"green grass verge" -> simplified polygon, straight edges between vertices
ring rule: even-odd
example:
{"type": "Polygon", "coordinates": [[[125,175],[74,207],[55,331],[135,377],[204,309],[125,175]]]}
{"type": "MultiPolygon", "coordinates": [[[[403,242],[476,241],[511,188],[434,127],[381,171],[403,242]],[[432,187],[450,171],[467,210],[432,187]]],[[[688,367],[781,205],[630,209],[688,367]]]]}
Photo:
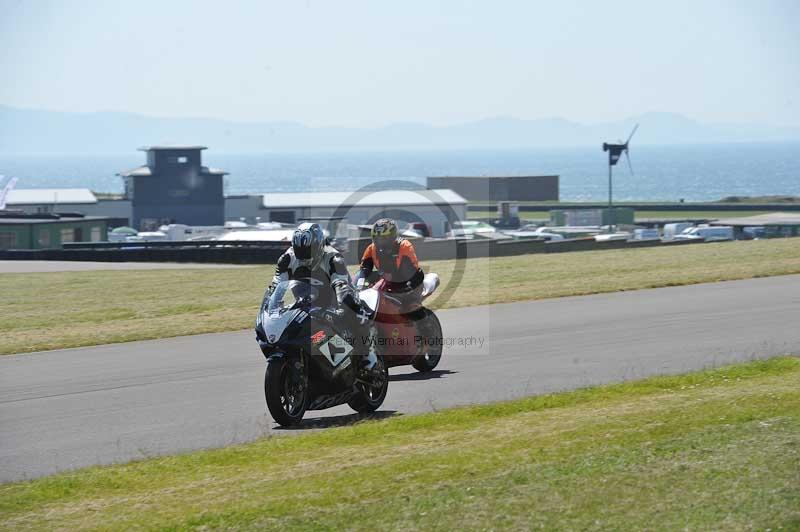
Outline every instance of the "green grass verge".
{"type": "MultiPolygon", "coordinates": [[[[268,266],[255,268],[70,272],[1,275],[0,281],[0,354],[5,354],[244,329],[252,326],[256,310],[274,269],[268,266]]],[[[650,248],[469,259],[461,281],[445,302],[446,289],[430,302],[432,307],[455,307],[727,280],[800,273],[800,246],[796,239],[735,242],[662,248],[650,248]]],[[[454,261],[423,261],[426,271],[438,271],[446,288],[455,271],[454,261]]]]}
{"type": "MultiPolygon", "coordinates": [[[[700,210],[692,211],[672,211],[668,210],[660,211],[647,211],[637,210],[635,213],[635,220],[660,218],[667,219],[720,219],[740,217],[754,216],[776,211],[719,211],[721,210],[709,211],[700,210]]],[[[533,221],[549,221],[549,212],[529,212],[523,211],[519,213],[521,219],[533,221]]],[[[489,218],[496,217],[496,209],[478,210],[470,210],[467,217],[473,219],[480,218],[489,218]]]]}
{"type": "Polygon", "coordinates": [[[688,374],[592,388],[489,405],[458,408],[425,415],[402,416],[293,437],[268,438],[250,444],[107,467],[96,467],[37,480],[0,486],[0,527],[15,530],[146,529],[437,529],[602,529],[797,530],[800,525],[800,359],[785,357],[688,374]]]}
{"type": "Polygon", "coordinates": [[[720,219],[755,216],[765,214],[773,211],[675,211],[640,211],[635,211],[635,217],[637,220],[658,218],[675,219],[720,219]]]}

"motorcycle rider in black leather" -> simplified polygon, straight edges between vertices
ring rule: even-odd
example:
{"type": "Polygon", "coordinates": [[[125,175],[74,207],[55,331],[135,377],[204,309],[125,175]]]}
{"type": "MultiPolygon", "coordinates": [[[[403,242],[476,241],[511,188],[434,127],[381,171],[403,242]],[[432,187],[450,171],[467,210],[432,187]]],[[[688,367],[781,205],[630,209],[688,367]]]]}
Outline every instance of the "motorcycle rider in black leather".
{"type": "Polygon", "coordinates": [[[336,307],[335,314],[351,332],[353,350],[360,359],[360,369],[368,375],[375,367],[377,360],[375,349],[375,329],[368,321],[373,312],[363,304],[353,286],[343,257],[336,249],[327,244],[322,228],[318,224],[305,222],[299,225],[293,235],[291,247],[281,255],[277,262],[274,276],[268,290],[270,296],[279,282],[300,278],[313,278],[331,286],[336,296],[336,301],[320,301],[322,307],[336,307]]]}

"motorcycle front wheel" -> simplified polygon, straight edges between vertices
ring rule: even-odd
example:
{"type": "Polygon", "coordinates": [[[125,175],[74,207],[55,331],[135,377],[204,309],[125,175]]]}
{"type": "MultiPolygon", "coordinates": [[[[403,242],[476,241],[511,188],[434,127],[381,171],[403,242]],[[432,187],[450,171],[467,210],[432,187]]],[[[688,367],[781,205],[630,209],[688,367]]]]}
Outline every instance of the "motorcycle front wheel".
{"type": "Polygon", "coordinates": [[[306,410],[307,404],[307,389],[303,384],[303,380],[300,370],[296,369],[292,361],[284,357],[271,357],[267,363],[264,386],[266,402],[269,411],[274,420],[282,426],[291,426],[300,423],[306,410]]]}
{"type": "Polygon", "coordinates": [[[377,364],[380,371],[380,377],[373,378],[370,384],[359,382],[356,385],[359,391],[348,403],[351,408],[360,413],[371,413],[378,409],[384,401],[388,390],[388,369],[384,361],[382,356],[379,356],[377,364]]]}

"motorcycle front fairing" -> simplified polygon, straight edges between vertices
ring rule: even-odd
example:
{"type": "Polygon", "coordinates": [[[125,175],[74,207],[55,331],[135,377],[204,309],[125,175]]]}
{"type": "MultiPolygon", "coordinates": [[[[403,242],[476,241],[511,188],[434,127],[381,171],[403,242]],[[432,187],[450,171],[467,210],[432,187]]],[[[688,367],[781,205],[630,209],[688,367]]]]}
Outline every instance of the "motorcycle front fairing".
{"type": "Polygon", "coordinates": [[[318,289],[310,284],[299,281],[284,281],[275,286],[271,294],[265,296],[256,319],[256,339],[265,357],[271,356],[276,350],[278,344],[285,345],[291,345],[301,343],[308,335],[304,335],[302,330],[297,329],[304,327],[309,317],[307,310],[319,297],[318,289]]]}
{"type": "Polygon", "coordinates": [[[317,300],[314,292],[306,293],[307,288],[299,285],[300,281],[285,281],[276,287],[266,306],[261,309],[256,321],[256,334],[258,343],[265,357],[284,356],[300,358],[307,372],[309,386],[313,395],[327,395],[338,394],[351,388],[355,375],[351,357],[353,349],[352,342],[345,339],[348,335],[339,330],[336,314],[313,305],[317,300]]]}
{"type": "Polygon", "coordinates": [[[291,309],[271,309],[262,307],[257,316],[255,329],[257,341],[265,357],[271,356],[276,349],[278,344],[284,345],[287,343],[291,344],[303,338],[302,331],[297,329],[303,327],[308,317],[307,311],[299,308],[291,309]]]}

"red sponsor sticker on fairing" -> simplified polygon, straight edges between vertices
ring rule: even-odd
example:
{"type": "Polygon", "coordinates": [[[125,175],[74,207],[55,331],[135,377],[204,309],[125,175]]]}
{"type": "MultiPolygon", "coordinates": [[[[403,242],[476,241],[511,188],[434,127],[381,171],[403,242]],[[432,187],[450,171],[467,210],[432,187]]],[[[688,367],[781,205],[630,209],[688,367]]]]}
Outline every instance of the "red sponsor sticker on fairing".
{"type": "Polygon", "coordinates": [[[312,335],[311,338],[313,344],[315,345],[321,342],[325,339],[326,336],[324,331],[320,330],[312,335]]]}

